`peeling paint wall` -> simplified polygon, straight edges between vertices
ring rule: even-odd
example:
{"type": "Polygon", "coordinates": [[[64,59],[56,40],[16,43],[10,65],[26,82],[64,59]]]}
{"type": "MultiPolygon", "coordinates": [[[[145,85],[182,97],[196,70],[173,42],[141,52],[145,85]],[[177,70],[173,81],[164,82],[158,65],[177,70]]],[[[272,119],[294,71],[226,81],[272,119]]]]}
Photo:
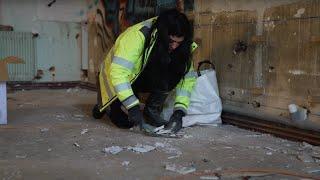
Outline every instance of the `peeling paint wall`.
{"type": "Polygon", "coordinates": [[[319,72],[320,34],[320,1],[314,0],[271,0],[267,1],[245,0],[210,0],[205,1],[197,0],[195,4],[194,20],[195,24],[195,40],[201,45],[196,59],[200,61],[204,59],[210,59],[215,63],[222,98],[225,111],[233,112],[297,126],[310,129],[320,130],[319,72]],[[288,104],[295,104],[308,111],[308,120],[292,121],[288,108],[288,104]]]}
{"type": "Polygon", "coordinates": [[[78,1],[74,0],[70,1],[57,1],[51,4],[49,3],[54,1],[38,0],[30,0],[26,1],[12,0],[0,0],[0,24],[12,26],[14,31],[21,32],[33,32],[36,43],[36,61],[37,70],[33,81],[40,82],[67,81],[80,81],[81,65],[81,44],[80,40],[81,30],[80,23],[85,17],[81,14],[81,10],[84,9],[85,1],[78,1]]]}

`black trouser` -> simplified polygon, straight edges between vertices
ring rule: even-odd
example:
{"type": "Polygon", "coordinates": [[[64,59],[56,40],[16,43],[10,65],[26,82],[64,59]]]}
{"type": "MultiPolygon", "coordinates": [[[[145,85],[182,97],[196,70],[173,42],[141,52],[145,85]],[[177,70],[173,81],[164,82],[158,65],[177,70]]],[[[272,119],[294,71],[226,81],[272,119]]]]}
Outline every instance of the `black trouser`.
{"type": "MultiPolygon", "coordinates": [[[[110,114],[109,116],[111,120],[117,127],[122,128],[130,128],[134,126],[134,123],[129,121],[128,119],[128,115],[121,109],[122,104],[117,98],[110,106],[110,114]]],[[[164,83],[166,85],[162,85],[165,87],[160,87],[154,88],[150,87],[150,83],[147,83],[143,77],[144,76],[140,76],[132,85],[132,88],[134,93],[137,98],[139,98],[138,94],[141,93],[150,93],[149,97],[150,96],[152,96],[154,92],[155,93],[157,94],[162,93],[167,95],[168,93],[167,85],[164,83]]]]}
{"type": "Polygon", "coordinates": [[[128,115],[121,109],[122,103],[118,100],[120,99],[116,99],[112,104],[111,102],[110,109],[110,113],[109,118],[110,118],[112,123],[114,123],[117,127],[122,128],[126,128],[124,129],[130,128],[134,126],[134,123],[128,120],[128,115]]]}

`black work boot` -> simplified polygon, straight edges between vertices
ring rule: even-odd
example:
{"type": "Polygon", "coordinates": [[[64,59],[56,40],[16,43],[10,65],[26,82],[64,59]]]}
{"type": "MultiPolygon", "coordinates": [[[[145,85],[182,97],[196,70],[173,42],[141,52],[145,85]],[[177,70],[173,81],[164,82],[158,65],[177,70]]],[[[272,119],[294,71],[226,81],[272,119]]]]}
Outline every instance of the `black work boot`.
{"type": "Polygon", "coordinates": [[[144,114],[147,120],[147,122],[153,126],[159,127],[168,123],[168,121],[164,120],[160,115],[162,108],[167,97],[169,93],[167,92],[156,92],[150,94],[146,102],[146,104],[144,108],[144,114]]]}
{"type": "Polygon", "coordinates": [[[100,112],[98,104],[97,104],[93,107],[92,112],[92,116],[96,119],[101,119],[104,115],[106,112],[107,111],[104,111],[100,112]]]}

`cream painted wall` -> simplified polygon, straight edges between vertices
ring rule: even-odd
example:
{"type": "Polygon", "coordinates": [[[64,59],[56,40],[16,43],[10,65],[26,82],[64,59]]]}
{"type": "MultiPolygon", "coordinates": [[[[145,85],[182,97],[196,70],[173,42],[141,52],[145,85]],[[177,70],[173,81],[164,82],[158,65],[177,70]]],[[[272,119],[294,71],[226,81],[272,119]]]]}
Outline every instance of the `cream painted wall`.
{"type": "Polygon", "coordinates": [[[81,74],[81,29],[80,22],[85,20],[85,16],[87,9],[87,1],[83,0],[79,0],[57,1],[49,7],[48,6],[49,0],[29,0],[25,1],[17,0],[0,0],[0,24],[13,26],[14,31],[38,33],[40,35],[35,38],[36,46],[36,52],[37,70],[41,70],[45,73],[42,78],[36,81],[44,82],[61,81],[79,81],[81,74]],[[50,67],[55,67],[55,76],[52,76],[53,72],[48,71],[50,67]]]}

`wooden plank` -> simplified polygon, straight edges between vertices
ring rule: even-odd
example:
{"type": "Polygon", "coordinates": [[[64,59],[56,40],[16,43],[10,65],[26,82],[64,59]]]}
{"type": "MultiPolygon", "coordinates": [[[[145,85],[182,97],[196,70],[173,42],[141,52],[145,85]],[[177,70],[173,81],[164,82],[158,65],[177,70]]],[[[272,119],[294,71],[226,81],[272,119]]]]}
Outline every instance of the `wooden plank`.
{"type": "Polygon", "coordinates": [[[264,23],[269,25],[271,22],[275,25],[273,29],[266,29],[267,43],[268,48],[265,54],[265,60],[266,91],[269,96],[271,94],[279,99],[268,97],[268,104],[270,105],[275,104],[280,102],[282,108],[286,108],[287,104],[291,101],[299,104],[297,99],[303,99],[303,104],[300,100],[300,104],[306,106],[311,112],[315,114],[320,112],[320,106],[314,103],[308,103],[308,91],[317,87],[318,82],[317,82],[319,71],[319,55],[320,51],[319,47],[315,45],[318,41],[320,27],[319,18],[315,18],[320,16],[319,9],[320,5],[319,1],[305,1],[271,8],[265,11],[265,19],[269,18],[271,20],[264,23]],[[297,16],[297,12],[303,8],[305,12],[299,16],[297,16]]]}

